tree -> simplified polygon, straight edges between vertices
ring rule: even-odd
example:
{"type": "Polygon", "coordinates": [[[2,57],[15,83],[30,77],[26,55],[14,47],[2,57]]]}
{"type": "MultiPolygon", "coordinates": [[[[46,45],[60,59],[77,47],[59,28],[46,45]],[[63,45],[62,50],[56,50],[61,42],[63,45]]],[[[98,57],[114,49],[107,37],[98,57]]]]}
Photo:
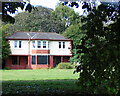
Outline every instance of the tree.
{"type": "Polygon", "coordinates": [[[120,5],[119,8],[117,10],[114,8],[107,6],[102,5],[97,8],[96,10],[95,7],[91,13],[87,16],[86,20],[86,24],[83,26],[84,30],[86,30],[88,31],[84,34],[87,35],[81,39],[76,47],[77,52],[76,52],[75,56],[77,57],[77,61],[81,62],[80,63],[80,65],[77,71],[81,72],[80,73],[79,81],[78,84],[81,88],[81,90],[83,93],[94,94],[117,94],[119,90],[120,74],[119,76],[120,68],[120,44],[120,43],[117,42],[120,40],[120,35],[119,33],[120,29],[118,25],[120,24],[120,5]],[[103,22],[107,23],[110,21],[114,21],[113,23],[108,25],[109,26],[105,26],[103,22]]]}
{"type": "Polygon", "coordinates": [[[13,33],[11,32],[20,31],[34,31],[49,32],[54,32],[61,33],[64,29],[64,24],[60,22],[62,21],[56,19],[51,16],[51,12],[53,11],[52,9],[39,6],[40,7],[35,7],[38,9],[36,10],[32,10],[31,13],[26,12],[22,12],[17,15],[14,17],[16,21],[15,22],[14,24],[11,24],[9,31],[9,32],[13,33]],[[30,22],[31,21],[33,22],[30,22]]]}
{"type": "Polygon", "coordinates": [[[1,26],[0,30],[2,34],[2,67],[3,69],[5,65],[5,61],[8,57],[11,52],[10,50],[10,46],[8,42],[7,40],[6,42],[5,36],[5,32],[8,31],[8,27],[11,25],[8,24],[4,26],[1,26]]]}
{"type": "MultiPolygon", "coordinates": [[[[72,33],[73,34],[74,34],[71,38],[78,37],[76,36],[80,37],[80,38],[76,43],[76,40],[74,40],[75,44],[77,44],[74,50],[76,50],[77,51],[73,51],[74,55],[73,59],[81,64],[76,69],[77,72],[80,72],[80,76],[78,80],[78,85],[80,86],[81,90],[84,94],[113,94],[117,95],[117,94],[120,89],[119,90],[119,86],[120,78],[119,80],[120,74],[119,76],[120,68],[120,51],[119,53],[120,47],[120,43],[117,42],[120,40],[120,33],[119,35],[120,27],[119,28],[120,20],[120,4],[117,9],[111,6],[105,6],[108,5],[103,3],[103,4],[97,8],[96,6],[88,6],[92,4],[89,2],[84,2],[82,7],[85,8],[87,8],[88,13],[89,13],[87,17],[84,19],[83,20],[85,23],[82,27],[83,30],[87,30],[84,32],[85,34],[86,35],[81,38],[81,34],[80,35],[72,33]],[[108,25],[105,23],[109,23],[108,25]],[[112,21],[113,23],[110,22],[112,21]]],[[[74,5],[77,6],[76,2],[72,2],[69,6],[73,7],[74,5]]],[[[77,28],[76,31],[74,28],[74,32],[76,32],[77,28]]]]}
{"type": "Polygon", "coordinates": [[[70,8],[65,5],[65,6],[61,4],[63,3],[58,4],[60,5],[55,9],[56,10],[52,12],[52,17],[53,17],[58,20],[59,20],[64,24],[65,28],[65,29],[69,26],[75,23],[76,19],[79,17],[78,13],[75,13],[74,9],[70,8]]]}
{"type": "MultiPolygon", "coordinates": [[[[25,8],[25,5],[27,1],[25,2],[26,1],[22,1],[20,2],[2,2],[2,21],[5,22],[14,23],[15,21],[15,19],[7,13],[9,12],[10,13],[15,13],[15,11],[19,10],[17,9],[18,7],[22,9],[23,11],[24,7],[26,11],[31,12],[32,9],[34,9],[36,8],[29,3],[28,3],[25,8]]],[[[1,2],[0,1],[0,3],[1,3],[1,2]]]]}

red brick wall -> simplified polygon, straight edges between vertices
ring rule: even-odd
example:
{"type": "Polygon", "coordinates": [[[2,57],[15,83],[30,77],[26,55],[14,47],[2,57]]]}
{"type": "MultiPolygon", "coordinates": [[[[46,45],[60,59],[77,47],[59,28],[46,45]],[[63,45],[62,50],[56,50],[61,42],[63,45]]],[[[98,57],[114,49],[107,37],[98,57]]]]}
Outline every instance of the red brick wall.
{"type": "Polygon", "coordinates": [[[72,41],[70,41],[70,54],[72,54],[72,41]]]}
{"type": "Polygon", "coordinates": [[[39,69],[42,68],[40,69],[48,68],[48,64],[40,64],[38,65],[32,65],[31,68],[34,69],[39,69]]]}
{"type": "Polygon", "coordinates": [[[9,58],[7,58],[6,63],[6,67],[9,67],[11,69],[25,69],[27,66],[26,62],[26,58],[24,56],[20,56],[20,65],[12,65],[12,56],[9,56],[9,58]]]}

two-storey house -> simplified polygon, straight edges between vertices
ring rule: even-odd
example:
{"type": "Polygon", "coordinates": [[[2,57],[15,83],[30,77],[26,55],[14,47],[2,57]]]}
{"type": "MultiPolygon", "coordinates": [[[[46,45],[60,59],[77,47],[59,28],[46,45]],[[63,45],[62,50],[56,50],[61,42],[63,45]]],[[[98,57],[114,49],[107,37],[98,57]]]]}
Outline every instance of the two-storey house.
{"type": "Polygon", "coordinates": [[[10,45],[11,53],[9,57],[7,58],[6,63],[6,67],[9,67],[11,69],[27,69],[25,68],[32,69],[40,68],[55,67],[58,63],[63,62],[68,62],[72,54],[72,40],[70,39],[68,39],[61,35],[54,32],[16,32],[10,36],[7,36],[6,39],[9,43],[10,45]]]}

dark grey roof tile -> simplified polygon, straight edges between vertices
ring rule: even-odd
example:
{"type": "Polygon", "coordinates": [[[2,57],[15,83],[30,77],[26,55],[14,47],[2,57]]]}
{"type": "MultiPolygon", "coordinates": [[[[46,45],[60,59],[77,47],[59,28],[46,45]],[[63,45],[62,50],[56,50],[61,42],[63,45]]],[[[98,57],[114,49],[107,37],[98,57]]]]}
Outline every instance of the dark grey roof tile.
{"type": "Polygon", "coordinates": [[[36,39],[40,39],[45,40],[43,39],[48,40],[71,40],[69,39],[68,39],[65,37],[61,35],[54,32],[16,32],[12,35],[5,38],[10,39],[29,39],[30,38],[35,40],[36,39]]]}

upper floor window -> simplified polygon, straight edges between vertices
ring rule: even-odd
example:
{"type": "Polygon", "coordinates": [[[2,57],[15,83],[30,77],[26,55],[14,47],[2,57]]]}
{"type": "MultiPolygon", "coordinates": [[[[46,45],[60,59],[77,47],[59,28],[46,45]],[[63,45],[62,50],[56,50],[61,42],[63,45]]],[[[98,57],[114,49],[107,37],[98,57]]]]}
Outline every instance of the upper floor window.
{"type": "Polygon", "coordinates": [[[14,44],[14,48],[17,48],[17,41],[15,39],[14,44]]]}
{"type": "Polygon", "coordinates": [[[63,42],[63,48],[65,48],[65,42],[63,42]]]}
{"type": "Polygon", "coordinates": [[[32,41],[33,48],[35,48],[35,41],[32,41]]]}
{"type": "Polygon", "coordinates": [[[22,42],[23,41],[19,41],[19,48],[21,48],[22,42]]]}
{"type": "Polygon", "coordinates": [[[59,48],[61,48],[61,42],[59,42],[59,48]]]}
{"type": "Polygon", "coordinates": [[[19,41],[15,40],[14,43],[14,48],[21,48],[22,46],[22,41],[19,41]]]}
{"type": "Polygon", "coordinates": [[[41,41],[38,41],[37,44],[37,48],[41,48],[41,41]]]}
{"type": "Polygon", "coordinates": [[[46,48],[46,41],[43,41],[43,48],[46,48]]]}

